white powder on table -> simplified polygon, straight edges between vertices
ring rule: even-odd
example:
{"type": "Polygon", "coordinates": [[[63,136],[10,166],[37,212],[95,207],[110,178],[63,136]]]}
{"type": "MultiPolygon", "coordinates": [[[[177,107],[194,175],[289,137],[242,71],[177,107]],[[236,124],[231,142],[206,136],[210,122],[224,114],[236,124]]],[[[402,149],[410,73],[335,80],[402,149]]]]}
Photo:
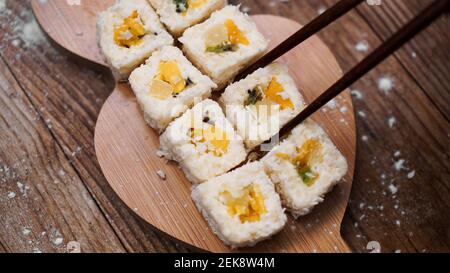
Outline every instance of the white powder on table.
{"type": "Polygon", "coordinates": [[[394,85],[393,79],[388,76],[384,76],[380,78],[379,77],[378,84],[378,89],[386,94],[387,94],[393,89],[394,85]]]}
{"type": "Polygon", "coordinates": [[[355,45],[355,49],[360,52],[367,52],[369,49],[369,45],[367,41],[361,41],[359,42],[355,45]]]}

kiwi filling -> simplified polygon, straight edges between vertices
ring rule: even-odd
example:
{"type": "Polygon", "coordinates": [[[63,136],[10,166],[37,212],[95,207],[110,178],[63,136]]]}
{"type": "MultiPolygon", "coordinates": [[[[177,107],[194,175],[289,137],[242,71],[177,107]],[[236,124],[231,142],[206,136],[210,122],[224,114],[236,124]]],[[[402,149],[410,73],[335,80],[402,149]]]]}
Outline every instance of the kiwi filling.
{"type": "MultiPolygon", "coordinates": [[[[271,80],[266,87],[259,85],[252,89],[247,91],[248,95],[244,102],[244,106],[259,105],[264,105],[270,110],[271,105],[274,103],[279,105],[281,110],[283,110],[287,108],[294,109],[294,105],[289,97],[285,98],[281,95],[285,92],[283,85],[279,83],[275,75],[271,80]]],[[[269,115],[271,112],[269,110],[269,115]]]]}
{"type": "Polygon", "coordinates": [[[208,30],[205,34],[206,49],[205,50],[206,52],[219,54],[221,53],[238,51],[240,45],[247,45],[251,44],[244,34],[238,27],[232,19],[227,19],[223,24],[219,24],[215,26],[208,30]]]}
{"type": "Polygon", "coordinates": [[[315,161],[322,159],[320,153],[322,146],[320,142],[313,139],[309,139],[301,146],[296,148],[296,156],[292,159],[288,154],[282,153],[277,153],[276,156],[281,159],[290,161],[294,166],[298,174],[302,180],[305,185],[309,187],[313,186],[316,181],[319,177],[319,173],[315,172],[312,167],[315,161]]]}

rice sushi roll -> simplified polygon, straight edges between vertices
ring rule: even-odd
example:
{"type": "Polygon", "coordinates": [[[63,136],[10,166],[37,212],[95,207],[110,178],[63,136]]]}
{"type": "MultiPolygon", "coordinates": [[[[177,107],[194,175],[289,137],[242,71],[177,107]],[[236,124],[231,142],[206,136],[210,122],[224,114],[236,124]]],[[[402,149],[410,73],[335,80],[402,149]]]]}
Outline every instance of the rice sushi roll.
{"type": "Polygon", "coordinates": [[[183,45],[183,50],[188,58],[217,84],[219,89],[224,87],[244,68],[250,64],[266,51],[268,42],[258,30],[254,22],[245,14],[239,11],[239,7],[229,5],[222,9],[213,13],[209,19],[202,23],[191,27],[187,29],[179,40],[183,45]]]}
{"type": "Polygon", "coordinates": [[[347,161],[335,146],[322,128],[316,123],[311,120],[307,120],[292,130],[292,134],[284,141],[268,153],[262,160],[266,171],[269,175],[281,197],[283,205],[290,211],[295,218],[307,214],[318,204],[323,201],[325,194],[331,190],[334,185],[341,181],[347,170],[347,161]]]}
{"type": "Polygon", "coordinates": [[[281,230],[285,225],[287,218],[281,205],[280,199],[274,188],[273,184],[265,173],[261,162],[253,162],[233,171],[218,177],[212,179],[195,187],[192,192],[192,197],[197,207],[209,224],[214,233],[226,244],[234,248],[248,246],[252,246],[261,241],[269,238],[281,230]]]}
{"type": "Polygon", "coordinates": [[[259,69],[244,79],[229,85],[221,96],[220,101],[225,111],[227,117],[234,126],[239,134],[243,137],[247,148],[251,149],[269,139],[278,132],[280,128],[296,116],[304,107],[304,101],[288,71],[287,66],[276,63],[274,63],[266,67],[259,69]]]}
{"type": "Polygon", "coordinates": [[[162,23],[167,27],[171,34],[178,38],[186,29],[191,26],[201,22],[208,18],[212,12],[222,8],[227,4],[227,0],[149,0],[151,4],[159,15],[162,23]]]}
{"type": "Polygon", "coordinates": [[[100,48],[115,77],[119,80],[126,80],[132,70],[145,61],[151,54],[155,50],[165,45],[172,45],[174,40],[171,35],[167,32],[159,21],[158,16],[146,0],[118,0],[115,4],[100,14],[97,24],[97,35],[100,48]]]}
{"type": "Polygon", "coordinates": [[[153,128],[162,132],[171,121],[180,116],[188,109],[194,105],[195,100],[200,101],[210,96],[212,89],[216,87],[209,77],[204,75],[189,62],[178,48],[171,46],[166,46],[159,50],[153,53],[151,57],[147,60],[145,65],[142,65],[133,71],[129,79],[130,84],[143,111],[146,122],[153,128]]]}
{"type": "Polygon", "coordinates": [[[180,117],[174,120],[167,128],[160,138],[161,150],[168,159],[177,161],[180,165],[189,180],[194,183],[201,183],[207,180],[224,173],[235,167],[245,160],[246,154],[242,138],[235,132],[232,126],[227,120],[220,107],[216,102],[208,99],[198,103],[191,109],[187,111],[180,117]]]}

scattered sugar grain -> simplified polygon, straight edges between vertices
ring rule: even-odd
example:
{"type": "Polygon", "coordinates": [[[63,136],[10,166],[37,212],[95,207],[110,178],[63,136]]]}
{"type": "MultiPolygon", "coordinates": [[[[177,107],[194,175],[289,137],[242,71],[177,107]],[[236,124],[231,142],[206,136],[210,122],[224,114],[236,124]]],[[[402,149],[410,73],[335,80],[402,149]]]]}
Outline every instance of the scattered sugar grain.
{"type": "Polygon", "coordinates": [[[61,237],[55,237],[57,238],[53,239],[52,243],[56,246],[60,246],[63,242],[65,240],[61,237]]]}
{"type": "Polygon", "coordinates": [[[392,184],[390,184],[388,188],[392,195],[394,195],[398,192],[398,188],[392,184]]]}
{"type": "Polygon", "coordinates": [[[22,233],[24,236],[28,236],[31,232],[32,231],[28,228],[24,227],[23,229],[22,227],[22,233]]]}
{"type": "Polygon", "coordinates": [[[390,128],[393,128],[396,122],[396,118],[392,116],[388,118],[388,121],[387,121],[390,128]]]}
{"type": "Polygon", "coordinates": [[[164,171],[160,170],[159,170],[156,172],[159,177],[163,180],[167,179],[166,178],[166,173],[164,171]]]}
{"type": "Polygon", "coordinates": [[[249,13],[251,10],[252,9],[248,6],[244,6],[241,8],[242,12],[247,13],[249,13]]]}
{"type": "Polygon", "coordinates": [[[320,15],[324,13],[327,9],[325,6],[320,6],[322,7],[319,7],[317,11],[318,15],[320,15]]]}
{"type": "Polygon", "coordinates": [[[352,90],[351,93],[354,98],[358,99],[362,99],[363,97],[363,95],[361,91],[357,90],[352,90]]]}
{"type": "Polygon", "coordinates": [[[81,246],[79,242],[75,241],[72,241],[68,242],[66,247],[67,251],[67,252],[72,253],[81,253],[81,246]]]}
{"type": "Polygon", "coordinates": [[[405,161],[404,159],[400,159],[394,163],[394,167],[396,171],[400,171],[400,170],[404,169],[404,165],[405,161]]]}
{"type": "Polygon", "coordinates": [[[360,52],[367,52],[369,50],[369,46],[368,42],[364,40],[359,42],[355,45],[355,49],[360,52]]]}
{"type": "Polygon", "coordinates": [[[407,174],[407,178],[410,179],[414,178],[415,174],[415,170],[412,171],[407,174]]]}
{"type": "Polygon", "coordinates": [[[393,88],[394,87],[394,83],[392,79],[388,76],[384,76],[380,78],[379,78],[378,82],[378,86],[379,90],[384,92],[386,94],[390,92],[393,88]]]}

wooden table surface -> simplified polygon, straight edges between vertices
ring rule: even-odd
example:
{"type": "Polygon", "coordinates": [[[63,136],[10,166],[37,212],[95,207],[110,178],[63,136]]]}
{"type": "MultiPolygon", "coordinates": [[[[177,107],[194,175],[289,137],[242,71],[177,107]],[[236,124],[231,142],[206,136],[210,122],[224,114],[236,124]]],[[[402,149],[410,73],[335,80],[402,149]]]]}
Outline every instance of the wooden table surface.
{"type": "MultiPolygon", "coordinates": [[[[108,73],[93,71],[89,66],[74,61],[50,42],[41,32],[32,15],[29,0],[0,0],[0,252],[72,252],[80,246],[82,252],[185,252],[191,249],[155,231],[122,203],[108,185],[99,167],[94,150],[93,139],[95,124],[100,108],[114,86],[108,73]]],[[[351,197],[342,228],[343,237],[354,252],[368,252],[379,244],[382,252],[450,252],[450,125],[450,43],[449,18],[447,14],[353,86],[358,136],[356,169],[351,197]]],[[[381,6],[362,5],[319,34],[333,51],[345,72],[428,4],[432,0],[383,0],[381,6]]],[[[231,3],[242,3],[242,8],[252,14],[266,13],[284,16],[306,24],[322,11],[334,4],[336,0],[244,0],[231,3]]]]}

